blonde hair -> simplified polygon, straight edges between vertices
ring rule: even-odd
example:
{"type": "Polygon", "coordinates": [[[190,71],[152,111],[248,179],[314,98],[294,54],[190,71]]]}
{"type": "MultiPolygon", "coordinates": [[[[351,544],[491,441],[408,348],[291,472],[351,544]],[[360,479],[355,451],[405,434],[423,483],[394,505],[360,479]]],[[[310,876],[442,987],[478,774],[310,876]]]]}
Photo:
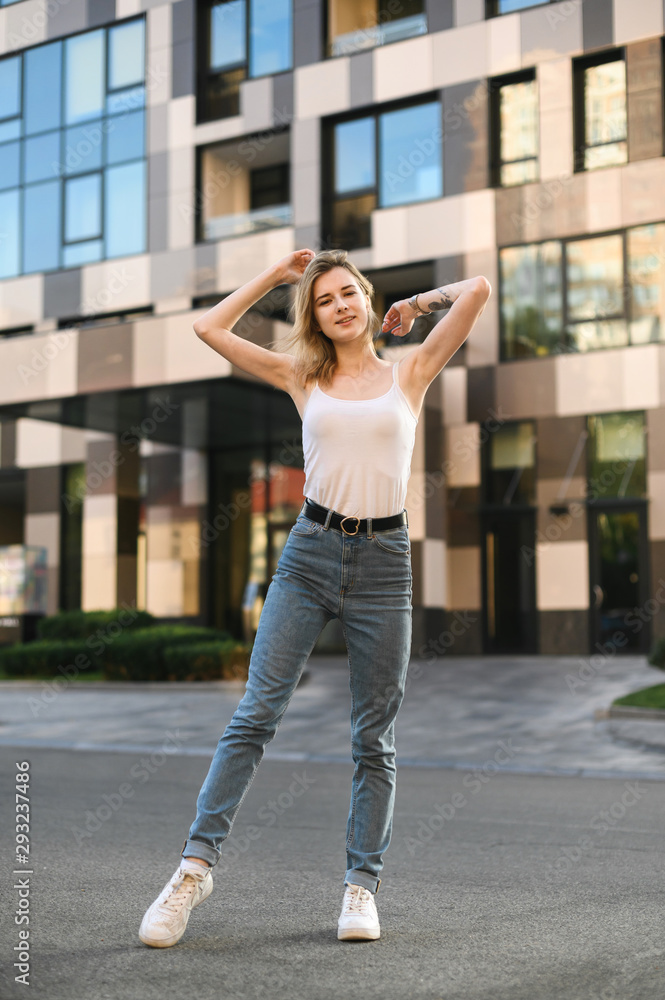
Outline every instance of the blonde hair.
{"type": "Polygon", "coordinates": [[[348,258],[347,250],[327,250],[319,253],[310,261],[296,287],[296,295],[292,310],[293,316],[293,329],[280,346],[280,350],[293,355],[296,361],[295,372],[296,378],[304,388],[309,380],[317,380],[328,386],[338,365],[334,343],[318,328],[314,313],[314,284],[320,276],[337,267],[343,267],[354,277],[363,293],[369,297],[368,323],[364,333],[365,341],[376,355],[373,343],[374,337],[379,328],[380,322],[372,306],[374,291],[373,285],[348,258]]]}

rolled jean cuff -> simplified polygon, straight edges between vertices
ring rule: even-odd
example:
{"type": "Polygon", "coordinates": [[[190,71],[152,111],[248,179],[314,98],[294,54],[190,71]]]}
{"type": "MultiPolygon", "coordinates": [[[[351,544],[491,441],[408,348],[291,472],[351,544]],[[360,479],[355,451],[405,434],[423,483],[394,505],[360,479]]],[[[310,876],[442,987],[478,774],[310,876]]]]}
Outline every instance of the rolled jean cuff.
{"type": "Polygon", "coordinates": [[[345,883],[349,883],[361,886],[369,890],[375,895],[378,890],[381,880],[378,876],[374,876],[370,873],[363,870],[353,869],[348,869],[344,879],[345,883]]]}
{"type": "Polygon", "coordinates": [[[193,840],[185,840],[181,852],[181,856],[187,858],[199,858],[207,862],[212,867],[216,866],[222,853],[217,850],[204,843],[193,840]]]}

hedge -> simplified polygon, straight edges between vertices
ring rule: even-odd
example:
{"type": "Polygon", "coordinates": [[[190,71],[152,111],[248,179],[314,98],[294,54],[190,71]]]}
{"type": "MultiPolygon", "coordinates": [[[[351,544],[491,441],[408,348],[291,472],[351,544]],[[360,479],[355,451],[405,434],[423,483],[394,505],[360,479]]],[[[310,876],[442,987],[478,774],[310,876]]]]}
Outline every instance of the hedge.
{"type": "Polygon", "coordinates": [[[175,646],[209,642],[223,642],[230,639],[228,633],[209,628],[180,625],[164,625],[127,633],[120,636],[107,647],[103,659],[104,678],[112,680],[147,681],[161,681],[170,679],[170,673],[166,663],[166,654],[175,646]]]}
{"type": "Polygon", "coordinates": [[[110,610],[85,611],[78,610],[63,612],[41,619],[37,626],[38,638],[44,640],[71,640],[86,639],[95,635],[102,639],[111,639],[128,629],[143,629],[156,625],[157,619],[150,613],[129,607],[110,610]]]}
{"type": "Polygon", "coordinates": [[[23,644],[16,644],[0,649],[0,668],[7,674],[14,677],[33,676],[63,676],[73,681],[81,671],[88,670],[97,671],[101,669],[101,656],[95,654],[84,641],[71,641],[39,641],[23,644]]]}
{"type": "Polygon", "coordinates": [[[168,681],[247,680],[250,651],[249,646],[231,640],[180,645],[166,650],[164,658],[168,681]]]}
{"type": "Polygon", "coordinates": [[[655,642],[648,659],[649,664],[660,670],[665,670],[665,637],[655,642]]]}

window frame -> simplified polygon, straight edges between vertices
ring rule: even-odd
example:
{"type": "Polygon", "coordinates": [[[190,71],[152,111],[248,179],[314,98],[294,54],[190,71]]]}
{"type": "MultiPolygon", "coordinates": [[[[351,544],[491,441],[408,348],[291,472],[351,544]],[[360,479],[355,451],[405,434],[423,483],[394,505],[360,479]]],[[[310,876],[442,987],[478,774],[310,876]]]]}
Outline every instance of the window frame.
{"type": "MultiPolygon", "coordinates": [[[[628,112],[628,88],[626,46],[618,46],[588,55],[572,59],[573,87],[573,173],[584,173],[626,165],[629,161],[629,136],[630,124],[628,112]],[[612,142],[596,144],[587,146],[586,141],[585,73],[587,69],[618,61],[623,61],[626,84],[625,89],[626,113],[626,160],[622,163],[589,168],[585,166],[584,162],[587,149],[594,149],[604,145],[612,145],[612,142]]],[[[615,143],[622,140],[612,140],[615,143]]]]}
{"type": "MultiPolygon", "coordinates": [[[[323,0],[322,21],[322,48],[324,60],[333,59],[337,59],[357,54],[354,52],[334,54],[330,51],[332,42],[329,37],[330,5],[336,0],[323,0]]],[[[357,50],[357,52],[372,52],[378,49],[382,49],[387,46],[397,44],[404,41],[409,41],[413,38],[420,38],[424,37],[430,33],[428,13],[427,8],[427,0],[423,0],[423,15],[425,19],[426,29],[424,33],[418,35],[410,36],[404,39],[395,39],[391,41],[373,45],[366,48],[357,50]]]]}
{"type": "Polygon", "coordinates": [[[532,429],[531,436],[533,447],[533,466],[522,466],[522,472],[513,490],[510,501],[504,502],[505,497],[500,501],[490,499],[490,481],[493,470],[492,465],[492,450],[494,434],[490,432],[487,439],[481,447],[481,471],[480,500],[483,510],[504,510],[521,511],[532,510],[537,507],[538,463],[538,445],[537,420],[534,416],[527,418],[516,418],[504,421],[495,432],[499,434],[507,428],[523,425],[530,425],[532,429]],[[517,503],[511,502],[514,496],[525,469],[533,469],[533,492],[532,499],[526,502],[521,498],[517,503]]]}
{"type": "MultiPolygon", "coordinates": [[[[562,355],[587,353],[592,354],[598,351],[623,349],[642,345],[630,343],[631,330],[633,294],[630,282],[629,233],[634,230],[638,230],[650,225],[665,225],[665,219],[621,228],[617,228],[568,237],[549,238],[527,243],[517,242],[497,247],[498,259],[499,327],[499,364],[524,361],[544,360],[562,355]],[[534,247],[557,241],[561,246],[561,277],[562,317],[559,350],[540,357],[536,355],[514,358],[506,357],[505,352],[506,334],[504,314],[502,306],[504,287],[501,264],[501,251],[515,248],[534,247]],[[564,343],[564,335],[569,326],[588,321],[569,321],[567,266],[566,247],[570,244],[601,238],[609,236],[620,236],[622,243],[622,285],[623,313],[609,318],[623,318],[627,324],[628,344],[607,348],[595,348],[587,352],[580,352],[567,349],[564,343]]],[[[657,343],[665,344],[665,339],[657,343]]]]}
{"type": "Polygon", "coordinates": [[[488,117],[489,137],[488,145],[490,158],[490,176],[491,186],[495,188],[517,188],[529,183],[538,183],[540,176],[540,123],[539,119],[540,105],[540,95],[536,66],[516,72],[490,78],[488,83],[490,102],[490,113],[488,117]],[[519,184],[505,185],[501,183],[501,168],[504,163],[526,162],[526,160],[518,161],[503,161],[501,157],[501,134],[500,105],[502,88],[515,84],[534,81],[536,85],[537,91],[538,130],[538,154],[535,158],[537,168],[538,178],[532,181],[524,181],[519,184]]]}
{"type": "MultiPolygon", "coordinates": [[[[429,91],[414,98],[412,95],[380,105],[370,105],[363,109],[354,109],[345,113],[321,120],[322,135],[321,140],[322,161],[321,180],[321,213],[322,227],[326,232],[326,238],[333,246],[332,234],[333,211],[336,201],[372,194],[375,200],[373,211],[438,201],[445,196],[445,186],[443,152],[443,145],[445,138],[444,107],[440,91],[429,91]],[[432,103],[437,103],[440,110],[440,125],[442,133],[442,174],[441,193],[435,198],[429,198],[419,201],[384,207],[378,204],[379,197],[380,155],[380,136],[379,119],[384,114],[432,103]],[[343,197],[337,197],[335,190],[335,130],[338,125],[367,118],[374,118],[374,151],[375,181],[373,186],[344,193],[343,197]]],[[[345,247],[345,249],[365,249],[358,247],[345,247]]]]}

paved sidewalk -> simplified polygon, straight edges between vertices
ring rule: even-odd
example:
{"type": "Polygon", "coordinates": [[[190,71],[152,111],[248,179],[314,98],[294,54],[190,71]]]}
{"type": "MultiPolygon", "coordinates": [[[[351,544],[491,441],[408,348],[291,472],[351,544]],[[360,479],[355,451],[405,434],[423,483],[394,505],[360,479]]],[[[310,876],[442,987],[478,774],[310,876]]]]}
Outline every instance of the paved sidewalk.
{"type": "MultiPolygon", "coordinates": [[[[406,694],[396,725],[399,764],[469,769],[496,760],[506,772],[665,777],[665,722],[595,718],[596,713],[607,709],[614,698],[644,686],[660,683],[661,673],[648,667],[644,657],[613,657],[590,666],[587,657],[446,657],[430,663],[415,658],[411,663],[406,694]]],[[[170,738],[178,753],[210,756],[245,689],[243,684],[110,686],[68,685],[63,681],[60,688],[43,684],[1,685],[0,745],[132,751],[157,746],[170,738]]],[[[276,738],[267,748],[267,759],[347,762],[350,758],[350,699],[347,664],[343,657],[313,657],[308,680],[297,689],[276,738]]]]}

